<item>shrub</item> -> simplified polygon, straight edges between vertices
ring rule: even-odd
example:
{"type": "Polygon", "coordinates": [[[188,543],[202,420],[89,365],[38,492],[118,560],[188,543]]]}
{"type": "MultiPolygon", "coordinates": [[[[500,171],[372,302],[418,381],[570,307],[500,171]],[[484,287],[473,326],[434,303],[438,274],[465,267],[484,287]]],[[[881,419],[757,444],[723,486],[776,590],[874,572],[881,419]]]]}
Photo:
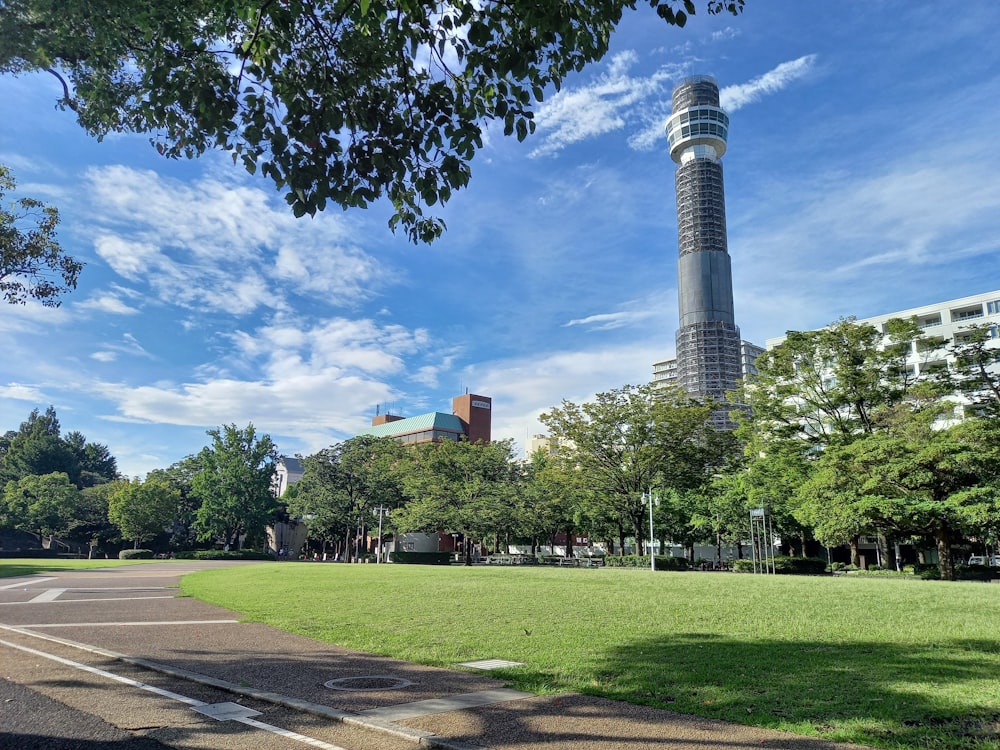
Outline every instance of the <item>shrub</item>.
{"type": "Polygon", "coordinates": [[[232,550],[228,551],[220,550],[190,550],[176,553],[176,559],[199,560],[265,560],[274,561],[274,556],[269,553],[258,552],[251,550],[232,550]]]}
{"type": "MultiPolygon", "coordinates": [[[[774,570],[775,574],[794,575],[822,575],[827,574],[828,563],[820,558],[805,558],[781,556],[775,556],[774,561],[774,570]]],[[[754,561],[750,559],[733,560],[732,567],[735,572],[746,573],[754,573],[754,561]]],[[[758,562],[758,569],[761,564],[758,562]]]]}
{"type": "Polygon", "coordinates": [[[419,552],[393,551],[389,553],[389,562],[407,564],[425,564],[450,565],[451,552],[419,552]]]}
{"type": "Polygon", "coordinates": [[[957,580],[989,581],[996,577],[1000,579],[1000,569],[995,568],[985,565],[970,565],[960,564],[955,566],[955,576],[957,580]]]}
{"type": "Polygon", "coordinates": [[[137,559],[153,559],[154,555],[153,551],[148,549],[126,549],[120,551],[118,554],[118,558],[122,560],[137,559]]]}
{"type": "MultiPolygon", "coordinates": [[[[607,555],[605,559],[605,565],[609,567],[628,568],[643,568],[648,569],[650,565],[650,556],[630,555],[607,555]]],[[[655,570],[665,570],[680,571],[689,569],[689,564],[686,558],[667,556],[654,556],[655,570]]]]}
{"type": "Polygon", "coordinates": [[[935,580],[940,578],[939,566],[935,563],[917,563],[913,565],[914,574],[920,578],[926,580],[935,580]]]}

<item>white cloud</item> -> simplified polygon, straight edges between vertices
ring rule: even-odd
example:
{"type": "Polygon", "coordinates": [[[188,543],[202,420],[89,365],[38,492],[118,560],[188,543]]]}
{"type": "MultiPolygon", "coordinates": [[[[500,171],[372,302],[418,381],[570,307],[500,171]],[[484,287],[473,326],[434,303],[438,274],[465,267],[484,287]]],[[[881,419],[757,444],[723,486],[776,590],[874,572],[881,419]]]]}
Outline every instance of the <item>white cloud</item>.
{"type": "Polygon", "coordinates": [[[646,310],[631,310],[612,313],[597,314],[577,319],[573,319],[566,323],[564,327],[583,326],[600,331],[611,330],[629,326],[635,323],[650,318],[660,311],[646,310]]]}
{"type": "Polygon", "coordinates": [[[22,401],[37,404],[46,402],[48,398],[38,387],[16,383],[11,383],[5,386],[0,386],[0,398],[22,401]]]}
{"type": "Polygon", "coordinates": [[[86,175],[97,253],[121,276],[135,284],[146,283],[161,302],[190,309],[244,315],[259,309],[286,310],[289,293],[318,297],[331,304],[351,304],[370,295],[380,285],[392,282],[396,277],[350,241],[347,221],[334,215],[296,220],[284,205],[277,205],[269,192],[205,177],[193,183],[181,183],[147,171],[118,166],[89,169],[86,175]]]}
{"type": "Polygon", "coordinates": [[[811,54],[781,64],[764,74],[746,83],[727,86],[720,90],[721,107],[729,112],[733,112],[749,104],[756,102],[766,95],[775,93],[785,88],[791,83],[804,77],[811,72],[818,56],[811,54]]]}
{"type": "Polygon", "coordinates": [[[722,42],[729,41],[738,37],[743,33],[736,28],[727,26],[723,29],[712,33],[709,39],[713,42],[722,42]]]}
{"type": "Polygon", "coordinates": [[[1000,194],[982,187],[993,183],[994,164],[974,158],[977,139],[972,137],[965,153],[960,147],[942,153],[934,144],[866,173],[800,174],[784,185],[778,183],[761,188],[771,196],[766,205],[757,204],[749,217],[730,216],[730,246],[739,249],[733,256],[738,321],[746,334],[759,340],[783,334],[790,327],[809,329],[825,325],[844,315],[870,316],[998,286],[985,277],[977,288],[968,288],[977,282],[974,258],[980,258],[986,267],[1000,252],[996,234],[996,216],[1000,215],[1000,194]],[[911,282],[914,291],[929,285],[942,291],[909,296],[911,282]],[[740,289],[753,290],[753,294],[740,295],[740,289]]]}
{"type": "Polygon", "coordinates": [[[360,299],[366,297],[373,286],[391,283],[397,277],[392,271],[378,264],[374,259],[355,247],[341,247],[315,243],[311,244],[281,244],[274,262],[274,272],[277,278],[292,283],[295,291],[301,294],[311,293],[320,296],[332,296],[350,299],[360,299]]]}
{"type": "Polygon", "coordinates": [[[115,294],[104,292],[96,295],[82,302],[78,303],[77,307],[102,313],[118,315],[133,315],[139,313],[140,310],[123,302],[120,297],[115,294]]]}
{"type": "Polygon", "coordinates": [[[543,143],[530,153],[534,157],[554,154],[568,145],[620,129],[636,117],[635,106],[655,95],[662,95],[666,84],[677,75],[679,68],[675,66],[663,66],[648,77],[632,77],[628,71],[639,60],[635,52],[627,51],[613,56],[607,69],[594,83],[574,90],[564,89],[541,107],[536,116],[537,129],[543,143]]]}
{"type": "Polygon", "coordinates": [[[163,382],[132,387],[125,383],[101,382],[95,387],[105,399],[115,404],[116,412],[110,419],[130,422],[211,427],[222,423],[253,423],[261,430],[277,435],[293,435],[314,450],[350,435],[366,424],[365,413],[375,405],[396,398],[399,394],[386,380],[405,371],[404,357],[421,353],[429,344],[429,337],[423,329],[410,330],[398,325],[378,325],[371,321],[334,318],[309,327],[298,327],[287,321],[229,335],[232,350],[194,373],[196,377],[185,383],[163,382]]]}
{"type": "Polygon", "coordinates": [[[492,435],[494,439],[513,438],[523,452],[525,446],[525,436],[546,432],[538,418],[540,414],[566,400],[579,403],[592,399],[595,394],[624,386],[649,382],[652,376],[652,363],[664,357],[663,349],[652,342],[618,341],[609,346],[576,351],[559,351],[536,357],[525,357],[480,363],[465,369],[463,375],[467,381],[477,383],[477,392],[491,396],[493,404],[492,435]]]}
{"type": "Polygon", "coordinates": [[[71,317],[65,306],[55,307],[46,307],[34,300],[30,300],[23,304],[9,304],[0,299],[0,305],[3,313],[0,317],[0,334],[9,333],[39,332],[51,327],[57,327],[69,321],[71,317]]]}
{"type": "Polygon", "coordinates": [[[106,363],[115,361],[118,357],[116,352],[104,350],[105,351],[98,351],[91,354],[91,358],[97,361],[106,363]]]}
{"type": "MultiPolygon", "coordinates": [[[[574,89],[564,89],[539,108],[536,118],[538,136],[543,142],[530,153],[532,157],[552,155],[569,145],[629,127],[632,131],[627,139],[628,147],[639,151],[648,151],[664,140],[664,125],[671,111],[670,95],[673,84],[688,72],[688,64],[673,64],[660,67],[648,76],[632,76],[628,71],[639,62],[636,53],[627,50],[612,57],[608,68],[591,84],[574,89]]],[[[817,60],[817,55],[808,55],[779,65],[772,70],[746,83],[726,87],[720,91],[721,107],[733,111],[768,94],[777,92],[809,73],[817,60]]],[[[719,42],[737,35],[731,29],[726,29],[712,39],[719,42]]]]}

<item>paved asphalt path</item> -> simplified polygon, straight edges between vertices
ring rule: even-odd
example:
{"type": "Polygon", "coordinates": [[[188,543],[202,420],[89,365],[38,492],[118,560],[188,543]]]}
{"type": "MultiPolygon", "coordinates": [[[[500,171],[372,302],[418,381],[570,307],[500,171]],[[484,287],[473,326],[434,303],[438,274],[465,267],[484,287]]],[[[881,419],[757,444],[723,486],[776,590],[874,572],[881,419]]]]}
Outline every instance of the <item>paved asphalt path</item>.
{"type": "Polygon", "coordinates": [[[177,582],[187,571],[256,563],[175,562],[0,579],[0,749],[35,750],[283,749],[314,747],[329,750],[414,750],[423,746],[455,750],[652,750],[748,750],[761,747],[785,750],[850,750],[850,746],[579,695],[535,696],[508,689],[487,672],[455,671],[426,667],[332,646],[239,619],[238,614],[177,595],[177,582]]]}

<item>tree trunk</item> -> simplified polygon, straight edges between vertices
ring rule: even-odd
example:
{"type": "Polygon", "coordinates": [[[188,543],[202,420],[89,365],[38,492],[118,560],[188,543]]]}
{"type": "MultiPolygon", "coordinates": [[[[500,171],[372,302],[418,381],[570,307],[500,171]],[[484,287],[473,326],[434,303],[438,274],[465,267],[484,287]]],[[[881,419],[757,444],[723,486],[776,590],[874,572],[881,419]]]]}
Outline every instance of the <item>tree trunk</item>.
{"type": "Polygon", "coordinates": [[[807,541],[806,534],[804,530],[799,532],[801,551],[801,555],[803,558],[807,557],[807,541]]]}
{"type": "Polygon", "coordinates": [[[626,549],[624,528],[620,522],[618,524],[619,548],[622,554],[624,554],[626,549]]]}
{"type": "Polygon", "coordinates": [[[575,556],[573,550],[574,544],[573,527],[567,527],[565,531],[566,537],[566,557],[571,558],[575,556]]]}
{"type": "Polygon", "coordinates": [[[943,521],[938,524],[935,530],[935,538],[939,561],[939,575],[942,580],[955,581],[955,571],[951,545],[951,531],[949,525],[943,521]]]}
{"type": "Polygon", "coordinates": [[[646,547],[647,540],[645,536],[645,521],[646,515],[644,506],[635,513],[631,514],[629,520],[633,528],[634,537],[636,541],[636,553],[642,555],[648,554],[646,547]]]}

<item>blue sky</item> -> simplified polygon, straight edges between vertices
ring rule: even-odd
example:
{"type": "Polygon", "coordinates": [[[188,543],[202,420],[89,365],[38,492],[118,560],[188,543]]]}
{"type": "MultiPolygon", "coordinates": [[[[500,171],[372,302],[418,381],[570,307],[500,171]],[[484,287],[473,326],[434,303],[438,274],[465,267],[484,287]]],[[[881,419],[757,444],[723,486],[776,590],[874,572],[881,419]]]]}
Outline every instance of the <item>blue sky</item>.
{"type": "Polygon", "coordinates": [[[126,475],[140,475],[201,450],[209,427],[252,422],[287,454],[310,453],[355,434],[380,407],[405,416],[450,408],[450,398],[467,390],[493,397],[493,436],[514,438],[522,450],[527,436],[541,431],[536,415],[565,399],[579,402],[602,390],[650,380],[652,362],[672,355],[677,318],[674,172],[663,133],[673,85],[684,75],[708,73],[718,78],[732,123],[724,166],[737,321],[745,338],[760,343],[787,330],[819,327],[844,316],[866,317],[1000,288],[1000,44],[1000,2],[973,0],[942,12],[940,4],[894,1],[805,3],[798,0],[750,0],[742,17],[697,15],[683,30],[665,26],[647,10],[626,16],[604,61],[575,76],[538,110],[538,131],[522,144],[493,130],[474,161],[472,183],[444,208],[448,233],[431,247],[415,246],[386,229],[386,206],[295,220],[269,182],[244,174],[222,153],[182,162],[164,160],[141,135],[92,140],[54,102],[61,91],[51,75],[0,78],[0,161],[15,170],[21,192],[59,206],[64,248],[87,264],[78,287],[59,309],[3,307],[0,316],[0,430],[15,429],[33,408],[54,405],[64,427],[108,445],[126,475]]]}

